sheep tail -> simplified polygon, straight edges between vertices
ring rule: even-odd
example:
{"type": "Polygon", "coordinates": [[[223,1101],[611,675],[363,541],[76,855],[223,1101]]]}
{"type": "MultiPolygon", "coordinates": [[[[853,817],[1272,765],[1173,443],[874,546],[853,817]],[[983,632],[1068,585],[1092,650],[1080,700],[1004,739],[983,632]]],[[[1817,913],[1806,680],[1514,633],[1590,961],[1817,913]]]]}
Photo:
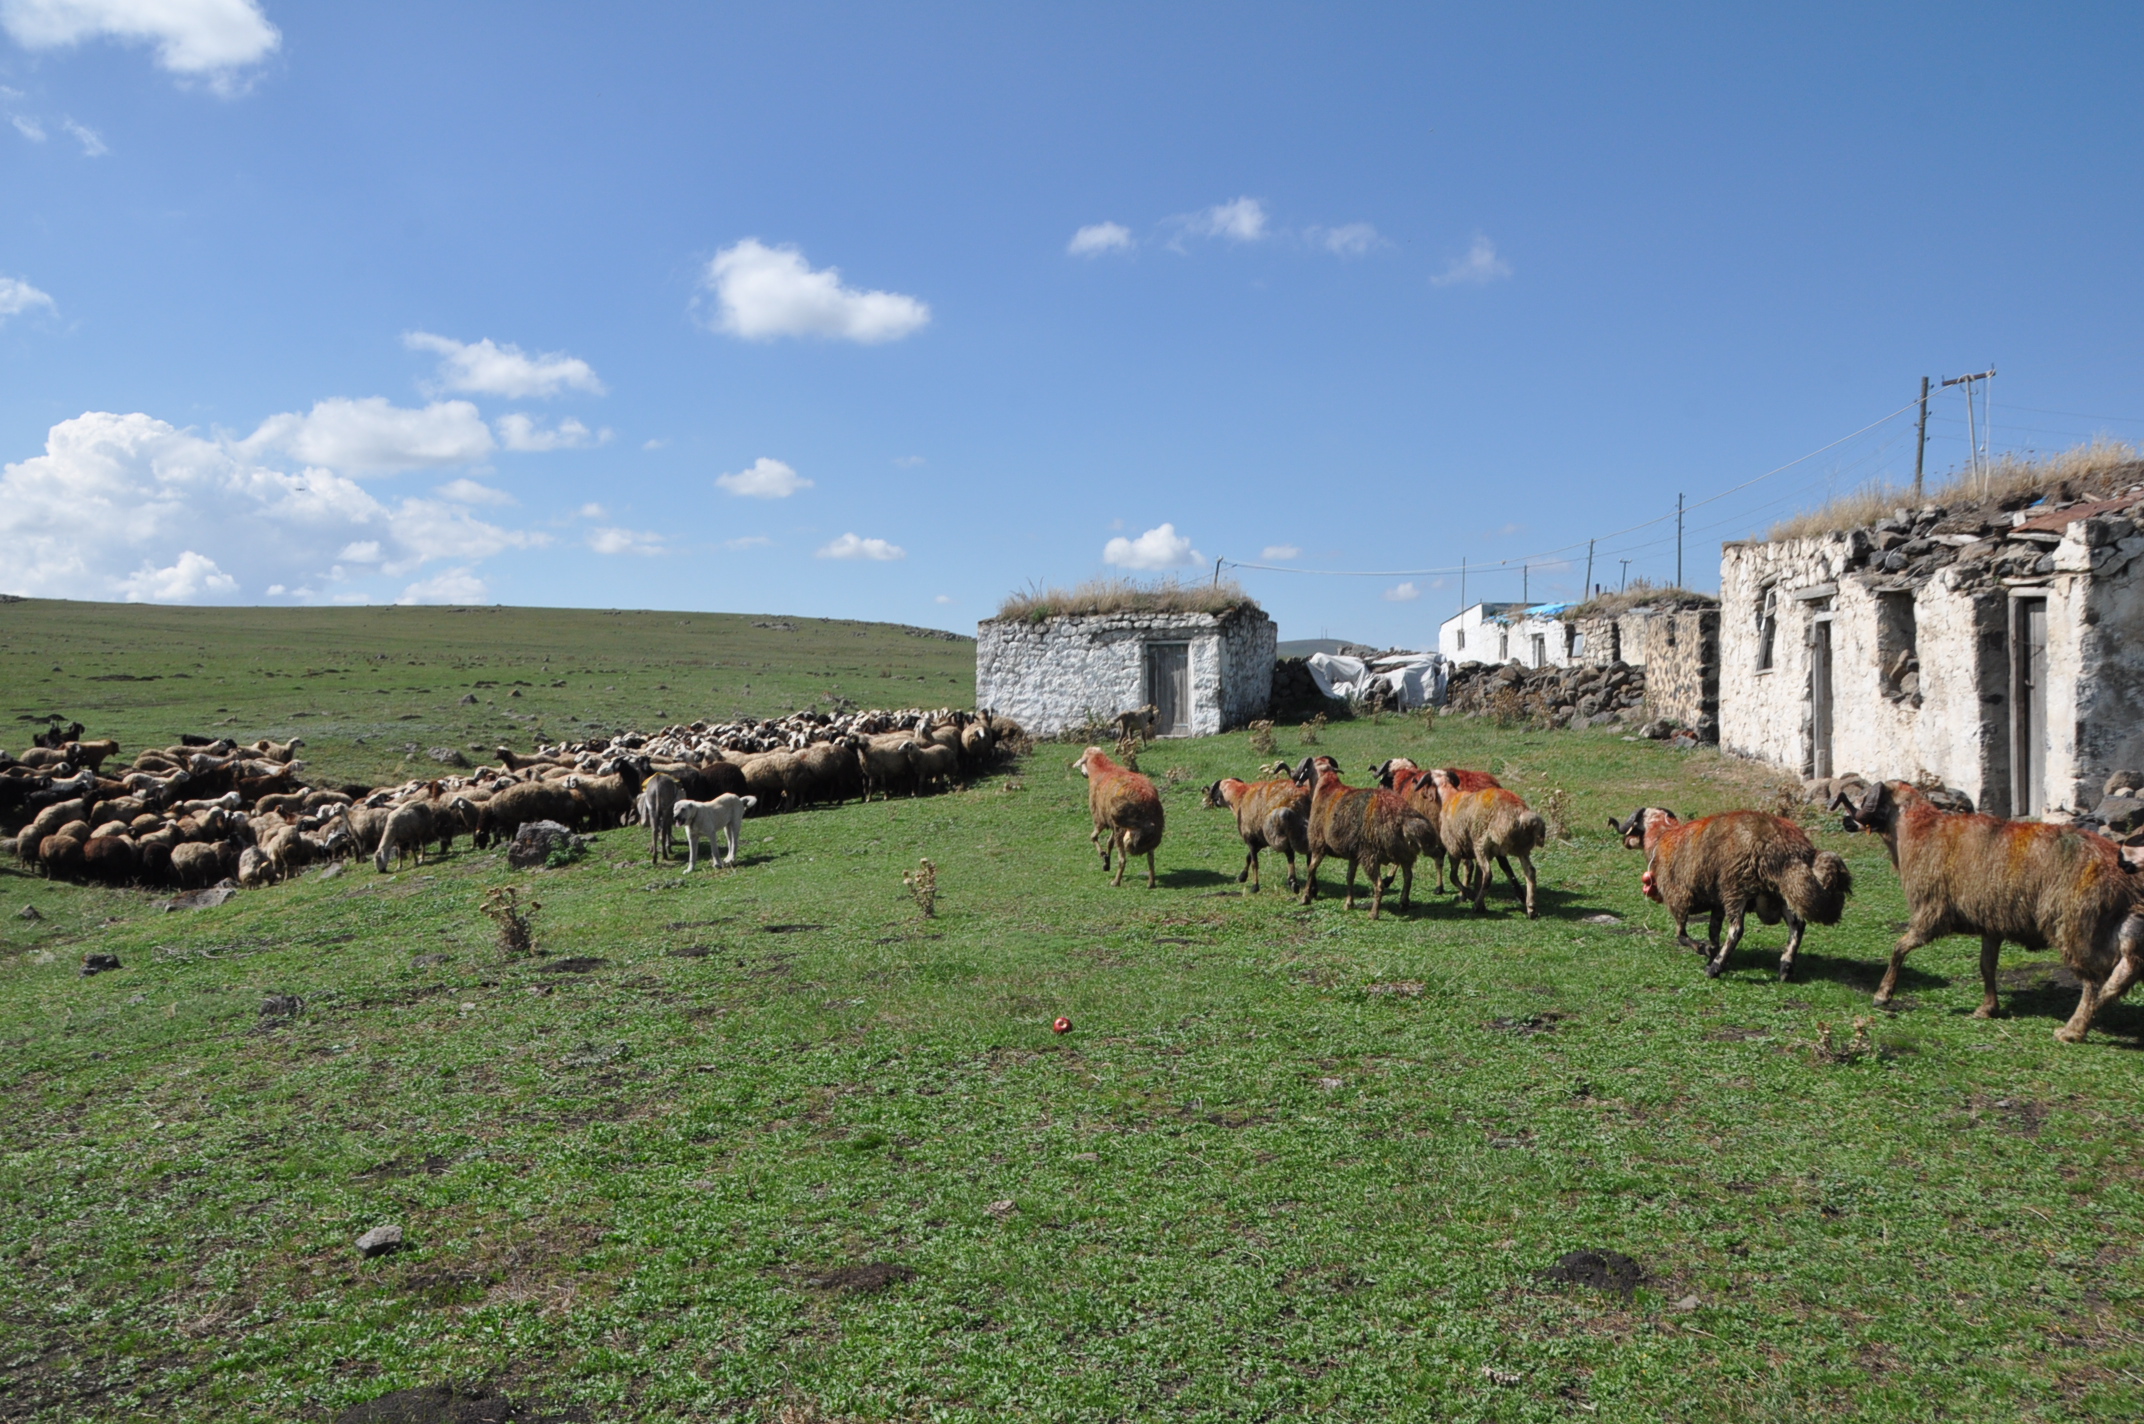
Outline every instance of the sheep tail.
{"type": "Polygon", "coordinates": [[[1812,862],[1790,861],[1783,869],[1780,879],[1780,892],[1793,912],[1806,922],[1827,926],[1837,924],[1843,913],[1844,903],[1852,888],[1851,872],[1841,857],[1829,850],[1816,853],[1812,862]]]}

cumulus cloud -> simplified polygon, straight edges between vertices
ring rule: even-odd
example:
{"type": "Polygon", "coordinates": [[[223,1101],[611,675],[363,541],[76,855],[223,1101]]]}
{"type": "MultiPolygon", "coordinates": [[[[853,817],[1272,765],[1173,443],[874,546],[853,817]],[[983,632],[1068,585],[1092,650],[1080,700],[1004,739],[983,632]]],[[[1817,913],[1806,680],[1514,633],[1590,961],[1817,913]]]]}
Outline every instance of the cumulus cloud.
{"type": "Polygon", "coordinates": [[[583,448],[606,443],[613,433],[607,428],[593,432],[576,418],[564,418],[551,428],[544,428],[539,421],[523,413],[508,413],[496,422],[500,444],[511,452],[537,453],[564,449],[583,448]]]}
{"type": "Polygon", "coordinates": [[[514,497],[506,492],[467,478],[459,478],[437,488],[435,492],[443,498],[460,503],[474,505],[494,505],[509,506],[517,503],[514,497]]]}
{"type": "Polygon", "coordinates": [[[1467,254],[1453,260],[1443,272],[1431,278],[1432,286],[1483,285],[1512,275],[1513,267],[1499,255],[1490,239],[1484,235],[1477,234],[1467,254]]]}
{"type": "Polygon", "coordinates": [[[717,475],[715,484],[735,496],[762,499],[787,499],[800,490],[814,487],[814,482],[800,476],[784,462],[762,456],[750,467],[742,471],[717,475]]]}
{"type": "Polygon", "coordinates": [[[1188,538],[1178,535],[1172,523],[1164,523],[1131,540],[1120,536],[1107,541],[1103,553],[1104,562],[1113,566],[1139,570],[1161,570],[1205,562],[1203,556],[1196,551],[1188,538]]]}
{"type": "Polygon", "coordinates": [[[1263,547],[1261,558],[1280,561],[1295,559],[1300,556],[1300,548],[1291,544],[1278,544],[1263,547]]]}
{"type": "Polygon", "coordinates": [[[1370,223],[1352,223],[1334,227],[1312,227],[1309,236],[1327,251],[1339,256],[1358,256],[1366,254],[1386,241],[1370,223]]]}
{"type": "Polygon", "coordinates": [[[916,298],[892,292],[859,290],[842,285],[838,267],[813,270],[796,247],[770,247],[751,237],[718,252],[709,264],[700,284],[716,303],[712,326],[748,341],[807,336],[875,344],[902,339],[928,324],[931,314],[928,305],[916,298]]]}
{"type": "Polygon", "coordinates": [[[1134,246],[1134,240],[1128,228],[1114,222],[1104,222],[1080,227],[1069,241],[1066,250],[1069,255],[1084,257],[1095,256],[1114,251],[1130,251],[1134,246]]]}
{"type": "Polygon", "coordinates": [[[1413,582],[1409,581],[1383,591],[1381,596],[1386,602],[1410,602],[1419,598],[1421,592],[1413,582]]]}
{"type": "Polygon", "coordinates": [[[494,438],[473,404],[465,401],[436,402],[421,409],[395,408],[383,396],[354,399],[338,397],[317,402],[308,414],[285,413],[269,417],[239,448],[251,455],[282,452],[302,462],[338,470],[389,471],[428,466],[467,464],[488,456],[495,448],[494,438]]]}
{"type": "Polygon", "coordinates": [[[1177,220],[1183,231],[1192,235],[1221,238],[1236,242],[1251,242],[1261,240],[1267,235],[1268,216],[1262,201],[1249,197],[1240,197],[1230,202],[1216,205],[1203,211],[1177,220]]]}
{"type": "Polygon", "coordinates": [[[429,579],[412,583],[406,587],[396,601],[403,605],[428,604],[470,604],[482,602],[488,597],[489,589],[484,580],[468,567],[457,567],[443,572],[429,579]]]}
{"type": "Polygon", "coordinates": [[[203,80],[222,93],[237,87],[239,72],[277,50],[281,35],[263,14],[257,0],[0,0],[0,24],[22,48],[36,50],[59,48],[99,37],[155,44],[157,65],[184,78],[203,80]]]}
{"type": "Polygon", "coordinates": [[[55,303],[49,295],[23,280],[0,276],[0,321],[36,307],[55,309],[55,303]]]}
{"type": "Polygon", "coordinates": [[[590,531],[587,541],[589,547],[599,553],[607,555],[628,554],[645,556],[663,553],[663,536],[657,533],[635,531],[618,527],[603,527],[590,531]]]}
{"type": "Polygon", "coordinates": [[[816,551],[816,557],[846,560],[892,561],[906,558],[906,550],[881,538],[861,538],[853,533],[845,533],[816,551]]]}
{"type": "Polygon", "coordinates": [[[0,544],[9,554],[0,571],[0,591],[68,598],[214,599],[277,584],[300,591],[357,577],[414,575],[431,562],[468,565],[509,549],[541,547],[546,535],[500,527],[475,517],[466,504],[438,498],[409,498],[385,504],[349,477],[315,464],[291,471],[267,462],[244,443],[210,440],[140,413],[89,412],[51,427],[42,454],[0,467],[0,544]]]}
{"type": "Polygon", "coordinates": [[[129,602],[156,601],[172,602],[192,600],[211,594],[227,594],[237,592],[238,582],[219,568],[215,561],[189,549],[183,551],[173,565],[160,569],[147,562],[135,574],[120,582],[119,590],[129,602]]]}
{"type": "Polygon", "coordinates": [[[557,352],[529,355],[513,344],[500,345],[487,338],[471,344],[427,332],[411,331],[402,336],[406,348],[433,352],[441,357],[434,389],[500,396],[509,399],[549,398],[571,389],[601,396],[607,389],[586,361],[557,352]]]}

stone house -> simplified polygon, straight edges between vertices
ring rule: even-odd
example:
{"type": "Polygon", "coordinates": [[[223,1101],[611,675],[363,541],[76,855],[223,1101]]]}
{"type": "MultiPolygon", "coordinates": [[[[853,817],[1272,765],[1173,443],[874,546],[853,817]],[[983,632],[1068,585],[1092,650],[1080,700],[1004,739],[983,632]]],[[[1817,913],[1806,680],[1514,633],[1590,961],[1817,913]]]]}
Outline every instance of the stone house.
{"type": "Polygon", "coordinates": [[[1571,660],[1572,630],[1557,618],[1564,604],[1531,605],[1519,602],[1479,602],[1440,624],[1438,650],[1449,663],[1505,663],[1516,661],[1529,668],[1567,665],[1571,660]]]}
{"type": "Polygon", "coordinates": [[[1015,719],[1034,735],[1048,737],[1106,721],[1118,713],[1152,703],[1158,710],[1158,736],[1208,735],[1266,716],[1274,678],[1277,636],[1275,623],[1247,599],[1216,613],[1162,607],[1106,612],[998,617],[978,624],[976,704],[1015,719]]]}
{"type": "Polygon", "coordinates": [[[1727,544],[1723,549],[1720,725],[1724,749],[1770,761],[1815,779],[1852,773],[1883,779],[1932,779],[1967,793],[1981,811],[2017,817],[2086,812],[2097,806],[2110,770],[2144,766],[2144,580],[2144,484],[2113,498],[2060,501],[2059,495],[2019,509],[2032,493],[1987,503],[1902,509],[1868,527],[1785,539],[1727,544]]]}

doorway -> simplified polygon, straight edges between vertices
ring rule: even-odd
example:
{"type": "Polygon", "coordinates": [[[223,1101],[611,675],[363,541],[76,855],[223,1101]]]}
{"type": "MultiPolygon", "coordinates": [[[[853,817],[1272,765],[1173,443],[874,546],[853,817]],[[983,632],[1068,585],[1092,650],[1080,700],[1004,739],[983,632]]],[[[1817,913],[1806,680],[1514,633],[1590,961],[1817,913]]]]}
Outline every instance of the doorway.
{"type": "Polygon", "coordinates": [[[2011,612],[2013,814],[2021,818],[2038,817],[2046,808],[2045,793],[2049,728],[2047,692],[2048,655],[2047,599],[2036,597],[2014,599],[2011,612]]]}
{"type": "Polygon", "coordinates": [[[1820,616],[1811,622],[1809,636],[1811,656],[1810,693],[1812,707],[1811,730],[1811,776],[1823,780],[1833,775],[1833,695],[1832,619],[1820,616]]]}
{"type": "Polygon", "coordinates": [[[1148,645],[1146,651],[1147,701],[1157,709],[1155,732],[1157,736],[1185,735],[1189,731],[1190,695],[1188,676],[1188,643],[1157,643],[1148,645]]]}

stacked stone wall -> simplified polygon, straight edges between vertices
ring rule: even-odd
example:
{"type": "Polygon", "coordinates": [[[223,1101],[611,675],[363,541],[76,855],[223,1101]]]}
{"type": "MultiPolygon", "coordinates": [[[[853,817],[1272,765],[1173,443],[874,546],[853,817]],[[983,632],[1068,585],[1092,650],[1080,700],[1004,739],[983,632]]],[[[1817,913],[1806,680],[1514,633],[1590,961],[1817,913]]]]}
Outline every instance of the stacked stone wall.
{"type": "Polygon", "coordinates": [[[1645,676],[1646,705],[1655,717],[1668,719],[1696,732],[1703,742],[1719,741],[1719,636],[1720,618],[1719,609],[1678,609],[1655,612],[1647,621],[1645,676]]]}
{"type": "Polygon", "coordinates": [[[1270,696],[1277,633],[1270,617],[1249,606],[1223,614],[1146,612],[1062,616],[1037,621],[989,620],[977,626],[977,703],[1014,719],[1036,736],[1051,737],[1100,723],[1147,702],[1145,649],[1152,643],[1187,643],[1191,705],[1185,722],[1189,733],[1207,735],[1264,715],[1270,696]]]}

